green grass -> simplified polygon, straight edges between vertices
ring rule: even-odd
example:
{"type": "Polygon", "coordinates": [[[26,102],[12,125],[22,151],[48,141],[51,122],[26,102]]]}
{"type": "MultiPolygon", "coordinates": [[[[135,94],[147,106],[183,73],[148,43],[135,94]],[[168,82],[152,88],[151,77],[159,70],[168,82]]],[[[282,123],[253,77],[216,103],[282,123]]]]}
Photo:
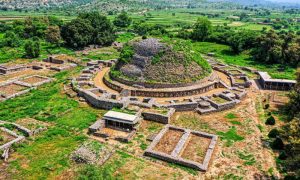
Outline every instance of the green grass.
{"type": "Polygon", "coordinates": [[[226,99],[219,97],[213,97],[212,100],[213,101],[219,104],[222,104],[228,102],[226,99]]]}
{"type": "Polygon", "coordinates": [[[131,160],[133,157],[130,155],[122,151],[117,151],[116,153],[109,162],[105,163],[104,165],[100,167],[91,165],[86,165],[82,167],[79,171],[77,175],[77,179],[83,180],[90,179],[121,179],[123,178],[119,175],[114,174],[118,169],[125,165],[126,162],[131,160]]]}
{"type": "Polygon", "coordinates": [[[229,46],[215,43],[205,42],[195,42],[193,43],[194,49],[203,54],[206,54],[211,52],[215,53],[217,59],[221,60],[222,61],[227,64],[234,65],[236,65],[248,67],[252,67],[258,70],[268,72],[273,78],[294,79],[295,79],[296,68],[289,67],[287,66],[283,72],[279,72],[278,69],[280,66],[280,64],[262,64],[261,62],[257,62],[251,59],[251,57],[247,51],[241,53],[241,54],[237,55],[233,54],[229,46]]]}
{"type": "Polygon", "coordinates": [[[17,119],[29,117],[48,122],[52,122],[53,126],[48,130],[35,139],[28,141],[20,146],[16,147],[18,158],[10,163],[8,171],[12,174],[15,179],[29,179],[33,177],[38,179],[42,179],[54,177],[58,175],[63,171],[71,167],[70,154],[82,143],[85,138],[83,134],[82,130],[86,128],[97,119],[98,114],[102,114],[104,112],[88,106],[84,107],[74,100],[61,93],[63,86],[61,85],[67,82],[67,78],[81,71],[80,67],[69,72],[65,71],[55,75],[56,81],[41,87],[23,96],[0,103],[0,113],[1,119],[15,122],[17,119]]]}
{"type": "Polygon", "coordinates": [[[0,103],[0,113],[1,119],[9,121],[14,121],[18,119],[23,118],[30,117],[45,121],[57,121],[58,117],[62,118],[65,113],[66,115],[68,111],[79,109],[79,103],[74,100],[69,98],[64,94],[60,93],[62,87],[61,83],[65,83],[67,78],[73,74],[80,71],[80,67],[70,72],[65,71],[57,74],[54,78],[56,78],[56,81],[45,85],[22,96],[0,103]]]}
{"type": "Polygon", "coordinates": [[[115,49],[111,47],[104,47],[106,48],[101,48],[101,49],[89,52],[88,55],[81,55],[82,58],[88,58],[94,60],[107,60],[114,59],[118,58],[120,53],[115,49]]]}
{"type": "Polygon", "coordinates": [[[118,42],[125,43],[133,39],[134,39],[135,35],[132,33],[126,32],[128,33],[125,33],[119,34],[116,40],[118,42]]]}
{"type": "Polygon", "coordinates": [[[75,110],[76,111],[69,112],[58,118],[56,122],[61,125],[65,125],[69,127],[73,127],[81,129],[83,129],[89,126],[89,125],[97,120],[97,113],[90,108],[87,108],[81,107],[75,110]]]}
{"type": "Polygon", "coordinates": [[[213,133],[216,131],[206,122],[200,120],[199,117],[191,115],[185,114],[183,114],[177,119],[173,122],[174,124],[175,125],[181,127],[197,130],[204,131],[211,133],[213,133]]]}
{"type": "Polygon", "coordinates": [[[238,121],[229,121],[231,124],[236,125],[242,125],[242,123],[238,121]]]}
{"type": "MultiPolygon", "coordinates": [[[[17,59],[25,58],[24,57],[25,53],[23,45],[22,44],[18,47],[14,48],[8,47],[4,47],[0,48],[0,63],[4,63],[16,60],[17,59]]],[[[64,54],[72,55],[76,54],[70,49],[68,49],[64,47],[54,46],[44,41],[41,41],[41,47],[40,56],[36,59],[43,59],[49,56],[49,54],[64,54]]]]}
{"type": "Polygon", "coordinates": [[[242,151],[238,151],[237,153],[239,158],[245,161],[244,162],[243,164],[246,165],[252,165],[256,163],[256,161],[253,155],[254,154],[244,152],[242,151]]]}
{"type": "Polygon", "coordinates": [[[232,113],[228,113],[225,117],[225,118],[230,119],[234,119],[238,118],[236,114],[232,113]]]}
{"type": "Polygon", "coordinates": [[[198,171],[194,169],[188,167],[173,163],[168,163],[169,166],[174,168],[178,168],[189,173],[189,174],[196,175],[198,174],[198,171]]]}
{"type": "Polygon", "coordinates": [[[56,127],[50,129],[45,133],[44,133],[38,138],[22,146],[17,148],[16,153],[19,155],[17,159],[11,162],[9,166],[9,171],[13,179],[28,179],[32,178],[43,179],[49,178],[57,175],[63,171],[71,166],[69,155],[84,139],[84,137],[79,135],[75,136],[71,134],[67,131],[61,128],[56,127]]]}
{"type": "Polygon", "coordinates": [[[242,125],[242,123],[236,120],[233,120],[238,118],[239,117],[235,114],[233,113],[229,113],[227,114],[226,114],[225,118],[231,120],[229,122],[234,125],[242,125]]]}
{"type": "Polygon", "coordinates": [[[232,145],[234,144],[232,143],[236,143],[235,142],[244,140],[244,137],[237,134],[237,131],[235,126],[233,126],[226,132],[222,132],[218,131],[217,134],[218,135],[221,137],[221,140],[227,142],[224,144],[228,147],[232,145]]]}

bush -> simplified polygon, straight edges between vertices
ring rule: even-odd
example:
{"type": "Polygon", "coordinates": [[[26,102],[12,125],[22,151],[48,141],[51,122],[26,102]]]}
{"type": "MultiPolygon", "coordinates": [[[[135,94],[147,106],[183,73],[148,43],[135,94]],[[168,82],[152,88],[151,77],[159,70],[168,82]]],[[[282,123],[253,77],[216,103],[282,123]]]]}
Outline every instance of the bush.
{"type": "Polygon", "coordinates": [[[129,46],[127,43],[123,48],[120,54],[120,61],[124,63],[128,63],[130,61],[134,54],[134,50],[132,46],[129,46]]]}
{"type": "Polygon", "coordinates": [[[281,138],[277,137],[272,143],[271,147],[274,149],[281,150],[284,148],[284,144],[281,138]]]}
{"type": "Polygon", "coordinates": [[[286,160],[288,156],[287,155],[285,151],[281,151],[278,157],[278,159],[282,160],[286,160]]]}
{"type": "Polygon", "coordinates": [[[0,141],[4,141],[4,137],[2,136],[0,136],[0,141]]]}
{"type": "Polygon", "coordinates": [[[264,107],[264,109],[267,109],[271,106],[269,104],[265,104],[264,107]]]}
{"type": "Polygon", "coordinates": [[[271,116],[266,120],[265,124],[268,125],[275,125],[275,118],[272,116],[271,116]]]}
{"type": "Polygon", "coordinates": [[[24,46],[25,52],[26,57],[32,58],[36,58],[39,57],[40,53],[40,45],[39,41],[36,41],[28,40],[25,44],[24,46]]]}
{"type": "Polygon", "coordinates": [[[275,138],[279,135],[279,131],[277,129],[273,129],[269,132],[268,137],[271,138],[275,138]]]}

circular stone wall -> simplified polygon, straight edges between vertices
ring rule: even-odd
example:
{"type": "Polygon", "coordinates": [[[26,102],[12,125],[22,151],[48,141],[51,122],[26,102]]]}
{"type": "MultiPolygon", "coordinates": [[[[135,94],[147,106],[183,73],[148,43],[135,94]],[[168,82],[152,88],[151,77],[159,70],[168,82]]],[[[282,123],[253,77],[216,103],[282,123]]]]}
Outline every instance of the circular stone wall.
{"type": "Polygon", "coordinates": [[[131,85],[134,82],[130,82],[130,86],[120,81],[115,81],[115,79],[110,79],[107,75],[103,77],[103,81],[105,85],[114,90],[121,92],[125,90],[130,93],[131,96],[157,97],[179,97],[190,96],[199,94],[204,93],[219,87],[220,85],[218,76],[214,73],[213,72],[210,76],[198,82],[193,83],[181,84],[159,84],[160,88],[154,88],[156,87],[152,85],[154,84],[148,85],[152,87],[150,88],[137,88],[131,85]]]}
{"type": "Polygon", "coordinates": [[[118,82],[122,84],[124,84],[128,86],[139,86],[145,88],[152,88],[156,89],[163,88],[172,88],[185,87],[192,86],[198,84],[203,84],[209,81],[214,81],[215,79],[215,74],[212,72],[210,75],[202,79],[195,82],[187,83],[152,83],[144,82],[132,81],[125,79],[124,79],[120,77],[116,77],[112,76],[109,72],[109,75],[110,79],[118,82]]]}

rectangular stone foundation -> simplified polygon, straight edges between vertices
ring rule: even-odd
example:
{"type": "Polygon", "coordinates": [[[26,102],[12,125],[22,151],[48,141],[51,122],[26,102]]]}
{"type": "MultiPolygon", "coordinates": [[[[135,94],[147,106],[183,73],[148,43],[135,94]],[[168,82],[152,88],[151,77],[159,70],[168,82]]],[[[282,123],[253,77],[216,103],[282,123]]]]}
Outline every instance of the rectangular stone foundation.
{"type": "Polygon", "coordinates": [[[217,141],[217,136],[212,134],[210,134],[203,132],[190,130],[169,125],[166,125],[155,138],[148,148],[147,149],[144,154],[148,156],[154,157],[168,162],[175,163],[192,168],[202,171],[206,171],[208,167],[210,161],[217,141]],[[181,154],[185,151],[186,147],[186,145],[189,141],[189,137],[192,135],[198,136],[200,137],[207,138],[211,139],[208,147],[205,154],[202,162],[198,162],[186,159],[181,157],[181,154]],[[177,144],[171,153],[172,154],[168,154],[160,151],[156,151],[155,148],[159,143],[164,136],[169,130],[172,130],[183,131],[183,133],[177,144]]]}

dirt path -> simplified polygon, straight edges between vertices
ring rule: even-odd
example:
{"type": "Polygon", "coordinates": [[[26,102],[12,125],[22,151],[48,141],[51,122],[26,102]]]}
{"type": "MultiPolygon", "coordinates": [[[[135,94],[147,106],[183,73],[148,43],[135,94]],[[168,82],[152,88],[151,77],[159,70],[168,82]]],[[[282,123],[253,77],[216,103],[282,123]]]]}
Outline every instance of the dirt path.
{"type": "Polygon", "coordinates": [[[110,68],[108,67],[103,68],[97,75],[96,75],[94,79],[94,83],[96,87],[99,87],[109,92],[114,94],[117,93],[118,93],[118,92],[110,88],[104,84],[103,79],[104,75],[108,72],[110,68]]]}

